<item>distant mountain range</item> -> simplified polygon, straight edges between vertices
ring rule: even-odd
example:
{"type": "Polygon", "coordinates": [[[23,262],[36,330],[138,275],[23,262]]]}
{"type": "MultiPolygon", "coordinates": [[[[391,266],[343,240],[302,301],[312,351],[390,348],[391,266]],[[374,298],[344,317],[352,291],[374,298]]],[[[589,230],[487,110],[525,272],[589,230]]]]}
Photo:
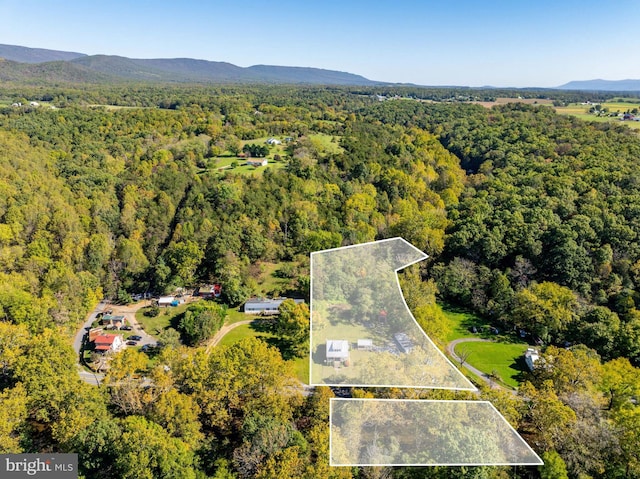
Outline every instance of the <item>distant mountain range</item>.
{"type": "Polygon", "coordinates": [[[593,80],[579,81],[572,81],[556,88],[563,90],[601,91],[627,91],[640,92],[640,80],[636,80],[630,79],[614,81],[598,79],[593,80]]]}
{"type": "MultiPolygon", "coordinates": [[[[245,68],[228,63],[184,58],[162,59],[138,59],[109,55],[87,55],[82,53],[0,44],[0,81],[20,82],[27,84],[44,84],[52,82],[91,83],[133,82],[232,83],[305,84],[367,86],[391,84],[369,80],[362,76],[346,72],[305,67],[256,65],[245,68]]],[[[562,90],[607,91],[629,91],[640,92],[640,80],[630,80],[611,81],[598,79],[585,81],[572,81],[556,88],[562,90]]]]}
{"type": "Polygon", "coordinates": [[[245,68],[228,63],[185,58],[165,59],[133,59],[125,57],[105,55],[86,55],[81,53],[31,48],[0,44],[0,58],[5,60],[0,62],[0,81],[12,81],[30,83],[39,83],[46,81],[89,83],[128,81],[228,83],[316,84],[331,85],[380,85],[385,83],[372,81],[362,76],[350,73],[316,68],[257,65],[245,68]]]}

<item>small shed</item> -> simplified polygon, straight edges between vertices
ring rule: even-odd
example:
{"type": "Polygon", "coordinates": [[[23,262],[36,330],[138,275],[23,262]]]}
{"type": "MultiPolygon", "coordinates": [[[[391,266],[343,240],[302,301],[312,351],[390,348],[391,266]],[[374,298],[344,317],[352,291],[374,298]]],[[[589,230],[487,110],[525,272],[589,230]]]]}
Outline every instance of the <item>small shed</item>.
{"type": "Polygon", "coordinates": [[[401,352],[408,354],[412,351],[414,346],[412,341],[406,333],[394,333],[394,338],[399,347],[401,352]]]}
{"type": "Polygon", "coordinates": [[[525,362],[530,370],[533,371],[535,366],[535,362],[539,360],[539,351],[533,348],[528,348],[524,355],[525,357],[525,362]]]}

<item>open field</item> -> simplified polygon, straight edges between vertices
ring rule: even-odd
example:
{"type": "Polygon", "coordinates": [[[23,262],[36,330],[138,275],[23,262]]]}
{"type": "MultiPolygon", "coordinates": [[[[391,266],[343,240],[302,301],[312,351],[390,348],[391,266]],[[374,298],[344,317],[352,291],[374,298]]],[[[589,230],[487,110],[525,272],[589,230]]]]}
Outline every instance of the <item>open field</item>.
{"type": "Polygon", "coordinates": [[[493,370],[497,371],[502,383],[515,389],[518,385],[518,378],[521,371],[527,371],[523,356],[528,346],[524,341],[512,334],[493,334],[490,329],[490,322],[470,312],[447,305],[443,305],[443,311],[450,323],[451,332],[447,338],[447,343],[462,338],[477,338],[488,339],[493,342],[471,342],[458,344],[455,349],[457,355],[466,350],[471,353],[467,359],[467,363],[485,373],[490,374],[493,370]],[[471,332],[474,325],[479,333],[471,332]]]}
{"type": "Polygon", "coordinates": [[[296,262],[283,262],[277,263],[261,262],[256,265],[257,273],[251,276],[256,280],[259,289],[254,291],[254,295],[269,297],[283,295],[290,286],[292,279],[285,276],[285,271],[279,272],[280,270],[292,269],[296,266],[296,262]]]}
{"type": "MultiPolygon", "coordinates": [[[[619,124],[623,124],[635,130],[640,129],[640,121],[623,121],[618,117],[598,116],[588,112],[593,105],[578,103],[573,103],[563,107],[556,107],[555,109],[558,114],[571,115],[586,121],[601,122],[605,122],[619,124]]],[[[636,98],[634,103],[619,101],[605,102],[600,104],[603,109],[607,108],[610,113],[622,113],[637,108],[640,110],[640,101],[636,98]]]]}
{"type": "Polygon", "coordinates": [[[494,336],[487,332],[486,337],[484,333],[476,334],[472,333],[471,329],[475,326],[478,331],[482,331],[482,328],[488,326],[489,322],[470,312],[447,305],[443,305],[442,310],[449,321],[451,332],[445,339],[447,343],[457,339],[463,338],[480,337],[493,338],[494,336]]]}
{"type": "Polygon", "coordinates": [[[243,324],[231,330],[222,338],[218,344],[218,346],[228,346],[234,344],[242,339],[249,337],[253,337],[261,339],[267,343],[267,339],[276,337],[272,334],[264,331],[259,331],[253,324],[243,324]]]}
{"type": "Polygon", "coordinates": [[[271,157],[267,157],[268,165],[265,167],[261,166],[255,167],[256,166],[245,165],[248,159],[232,156],[225,156],[223,157],[217,157],[211,160],[211,165],[208,170],[212,171],[225,172],[229,171],[237,174],[248,175],[261,175],[265,169],[280,169],[285,167],[287,162],[283,159],[276,161],[271,157]],[[234,168],[231,165],[236,161],[238,166],[234,168]]]}
{"type": "Polygon", "coordinates": [[[501,382],[516,389],[518,385],[518,380],[522,373],[527,370],[523,355],[528,346],[526,343],[514,343],[508,344],[496,342],[468,342],[457,345],[455,350],[457,354],[468,352],[470,353],[466,362],[472,366],[487,374],[491,374],[495,370],[497,373],[501,382]]]}
{"type": "Polygon", "coordinates": [[[92,108],[104,108],[109,111],[128,109],[147,109],[154,108],[156,107],[134,106],[124,106],[118,105],[98,104],[88,104],[87,107],[92,108]]]}
{"type": "Polygon", "coordinates": [[[469,103],[479,104],[487,108],[490,108],[496,105],[502,105],[510,103],[521,103],[535,105],[543,105],[552,106],[554,101],[547,99],[535,99],[513,98],[500,97],[491,102],[473,101],[469,103]]]}
{"type": "Polygon", "coordinates": [[[310,133],[309,138],[311,142],[314,146],[321,154],[328,153],[341,153],[343,150],[339,144],[340,140],[340,136],[334,136],[321,133],[311,134],[310,133]]]}

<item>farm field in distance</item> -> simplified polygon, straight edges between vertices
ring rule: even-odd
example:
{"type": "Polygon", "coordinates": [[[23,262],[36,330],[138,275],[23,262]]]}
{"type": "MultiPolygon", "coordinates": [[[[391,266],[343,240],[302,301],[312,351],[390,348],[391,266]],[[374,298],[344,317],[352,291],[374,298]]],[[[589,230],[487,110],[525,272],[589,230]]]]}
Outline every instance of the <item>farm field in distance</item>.
{"type": "Polygon", "coordinates": [[[602,110],[607,110],[607,114],[597,115],[588,111],[595,105],[584,102],[580,103],[571,103],[566,106],[560,107],[554,107],[557,113],[565,115],[572,115],[585,121],[604,122],[609,122],[617,124],[623,124],[635,130],[640,129],[640,121],[627,120],[623,120],[617,115],[636,109],[640,110],[640,102],[636,99],[614,99],[611,101],[606,101],[599,104],[602,110]]]}

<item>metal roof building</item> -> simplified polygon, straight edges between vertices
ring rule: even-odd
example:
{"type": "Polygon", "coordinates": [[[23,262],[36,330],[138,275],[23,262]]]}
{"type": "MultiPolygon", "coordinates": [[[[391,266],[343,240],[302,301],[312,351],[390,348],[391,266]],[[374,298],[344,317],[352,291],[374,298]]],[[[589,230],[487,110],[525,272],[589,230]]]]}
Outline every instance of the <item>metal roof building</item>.
{"type": "MultiPolygon", "coordinates": [[[[279,306],[288,298],[262,299],[252,298],[245,303],[244,308],[245,314],[279,314],[279,306]]],[[[304,300],[300,299],[294,299],[293,301],[297,304],[304,303],[304,300]]]]}

